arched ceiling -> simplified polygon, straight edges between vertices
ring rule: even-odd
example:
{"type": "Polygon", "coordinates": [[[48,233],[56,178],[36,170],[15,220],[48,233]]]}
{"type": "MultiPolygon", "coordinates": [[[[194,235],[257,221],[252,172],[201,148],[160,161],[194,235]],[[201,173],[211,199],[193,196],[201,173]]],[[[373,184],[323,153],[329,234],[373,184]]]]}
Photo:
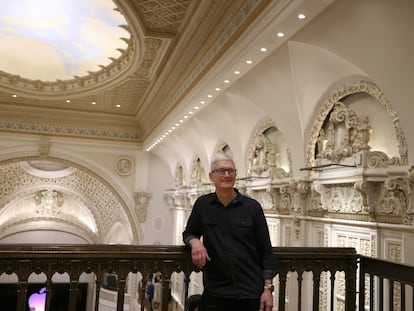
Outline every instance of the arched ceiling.
{"type": "MultiPolygon", "coordinates": [[[[71,22],[78,26],[87,20],[89,28],[78,35],[78,44],[94,43],[108,46],[110,42],[116,42],[119,48],[111,47],[115,54],[107,56],[96,64],[93,55],[83,62],[91,67],[69,75],[49,79],[45,76],[53,59],[38,68],[39,76],[18,71],[12,72],[17,64],[0,65],[0,131],[127,141],[142,144],[163,132],[162,125],[184,106],[190,94],[202,91],[202,81],[212,73],[219,77],[218,70],[230,69],[229,55],[236,53],[241,58],[239,51],[255,45],[251,30],[254,25],[257,34],[265,34],[272,23],[281,23],[292,14],[297,14],[301,6],[312,5],[309,20],[332,1],[316,0],[312,4],[307,1],[236,0],[232,1],[212,0],[115,0],[99,1],[114,10],[119,16],[102,21],[102,17],[86,9],[88,1],[84,0],[75,8],[75,1],[67,1],[74,6],[66,10],[80,13],[71,22]],[[99,34],[97,28],[101,28],[105,34],[99,34]],[[113,23],[126,22],[118,26],[113,23]]],[[[65,0],[53,1],[36,1],[38,11],[53,13],[65,0]]],[[[3,1],[0,26],[4,24],[16,8],[15,2],[3,1]]],[[[36,53],[42,52],[31,48],[23,51],[27,62],[35,65],[36,53]]],[[[303,26],[286,24],[284,28],[292,34],[303,26]]],[[[0,41],[7,40],[4,27],[0,32],[0,41]]],[[[51,23],[59,21],[50,14],[45,16],[51,23]]],[[[24,26],[29,26],[30,18],[26,17],[24,26]]],[[[11,51],[3,48],[9,53],[9,59],[13,61],[11,51]]],[[[87,52],[77,55],[83,57],[90,56],[87,52]]],[[[275,36],[274,32],[269,32],[268,36],[275,36]]],[[[280,43],[274,43],[273,50],[280,43]]],[[[19,10],[29,10],[20,6],[19,10]]],[[[32,33],[34,40],[38,34],[32,33]]],[[[42,27],[41,22],[35,27],[42,27]]]]}

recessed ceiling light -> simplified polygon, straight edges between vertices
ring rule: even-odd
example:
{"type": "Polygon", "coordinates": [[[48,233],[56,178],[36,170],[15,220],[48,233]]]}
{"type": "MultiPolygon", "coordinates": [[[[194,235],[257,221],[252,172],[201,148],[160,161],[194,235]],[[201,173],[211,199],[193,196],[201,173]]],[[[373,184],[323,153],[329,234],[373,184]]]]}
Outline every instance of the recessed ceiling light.
{"type": "Polygon", "coordinates": [[[119,104],[117,104],[116,107],[119,108],[122,106],[119,104]]]}
{"type": "Polygon", "coordinates": [[[228,84],[229,82],[230,84],[230,81],[226,79],[225,81],[224,79],[224,83],[228,84]]]}
{"type": "Polygon", "coordinates": [[[200,104],[205,104],[205,101],[203,99],[201,102],[200,100],[200,104]]]}
{"type": "Polygon", "coordinates": [[[220,91],[221,89],[217,87],[218,88],[215,88],[216,91],[220,91]]]}
{"type": "Polygon", "coordinates": [[[96,102],[94,101],[90,103],[93,105],[96,105],[96,102]]]}
{"type": "Polygon", "coordinates": [[[206,96],[210,98],[214,97],[210,94],[208,95],[206,96]]]}
{"type": "Polygon", "coordinates": [[[241,72],[236,70],[234,73],[235,75],[239,75],[240,73],[241,72]]]}
{"type": "Polygon", "coordinates": [[[263,47],[259,50],[262,52],[266,52],[267,50],[267,48],[263,47]]]}
{"type": "Polygon", "coordinates": [[[194,106],[194,109],[197,110],[200,108],[198,106],[194,106]]]}
{"type": "Polygon", "coordinates": [[[278,32],[277,35],[279,37],[284,37],[284,33],[282,32],[278,32]]]}
{"type": "Polygon", "coordinates": [[[306,16],[305,15],[301,13],[301,14],[298,15],[298,19],[305,19],[306,16]]]}
{"type": "Polygon", "coordinates": [[[252,64],[254,62],[250,60],[246,60],[247,65],[248,64],[252,64]]]}
{"type": "Polygon", "coordinates": [[[17,98],[17,95],[15,94],[12,95],[13,98],[17,98]]]}
{"type": "Polygon", "coordinates": [[[69,103],[72,101],[70,99],[65,99],[67,100],[64,102],[69,103]]]}

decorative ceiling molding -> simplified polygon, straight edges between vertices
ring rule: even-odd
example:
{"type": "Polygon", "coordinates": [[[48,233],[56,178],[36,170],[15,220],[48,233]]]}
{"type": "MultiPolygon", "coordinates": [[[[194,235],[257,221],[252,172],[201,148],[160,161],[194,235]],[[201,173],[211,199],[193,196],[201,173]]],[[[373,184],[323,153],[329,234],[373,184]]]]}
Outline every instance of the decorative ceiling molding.
{"type": "Polygon", "coordinates": [[[122,38],[127,44],[127,49],[120,50],[121,56],[99,70],[67,80],[45,81],[26,79],[12,73],[0,72],[0,131],[110,140],[117,140],[142,143],[173,110],[178,107],[183,99],[219,60],[226,51],[270,3],[270,0],[205,1],[187,0],[119,0],[114,2],[120,12],[124,15],[127,25],[121,25],[132,35],[128,39],[122,38]]]}

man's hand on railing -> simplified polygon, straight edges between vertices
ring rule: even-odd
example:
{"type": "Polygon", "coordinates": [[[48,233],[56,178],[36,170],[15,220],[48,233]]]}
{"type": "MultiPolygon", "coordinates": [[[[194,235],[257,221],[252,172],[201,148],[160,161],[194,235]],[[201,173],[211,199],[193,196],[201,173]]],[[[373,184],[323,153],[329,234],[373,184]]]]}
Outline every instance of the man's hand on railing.
{"type": "Polygon", "coordinates": [[[269,311],[273,310],[273,296],[271,291],[267,289],[265,289],[262,294],[261,296],[260,303],[260,311],[269,311]]]}
{"type": "Polygon", "coordinates": [[[206,249],[203,244],[199,239],[195,238],[194,238],[189,241],[190,248],[191,246],[191,251],[192,261],[194,265],[201,269],[205,266],[206,262],[211,260],[206,249]]]}

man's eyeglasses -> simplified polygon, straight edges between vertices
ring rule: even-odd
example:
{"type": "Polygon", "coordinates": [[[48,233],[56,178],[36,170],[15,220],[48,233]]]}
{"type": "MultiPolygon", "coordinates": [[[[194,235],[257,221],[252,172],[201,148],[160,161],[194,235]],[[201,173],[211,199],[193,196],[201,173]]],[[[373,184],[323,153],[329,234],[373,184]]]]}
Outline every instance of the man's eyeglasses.
{"type": "Polygon", "coordinates": [[[228,175],[232,176],[236,175],[237,170],[232,168],[227,169],[223,168],[221,168],[213,170],[213,172],[218,173],[216,174],[223,176],[227,171],[228,175]]]}

